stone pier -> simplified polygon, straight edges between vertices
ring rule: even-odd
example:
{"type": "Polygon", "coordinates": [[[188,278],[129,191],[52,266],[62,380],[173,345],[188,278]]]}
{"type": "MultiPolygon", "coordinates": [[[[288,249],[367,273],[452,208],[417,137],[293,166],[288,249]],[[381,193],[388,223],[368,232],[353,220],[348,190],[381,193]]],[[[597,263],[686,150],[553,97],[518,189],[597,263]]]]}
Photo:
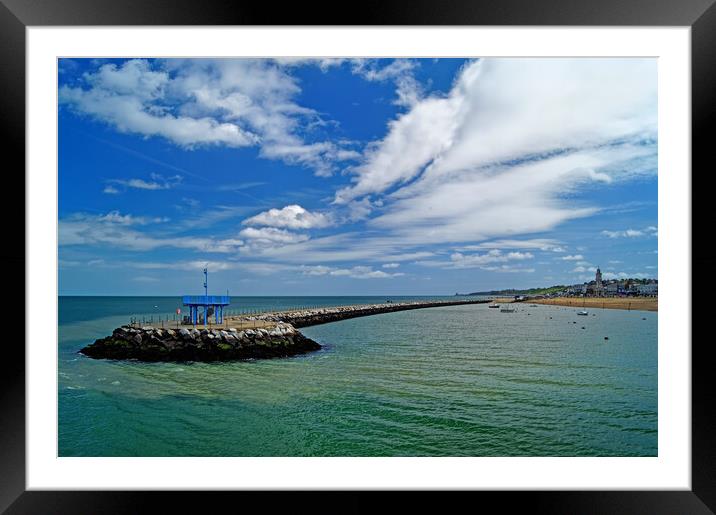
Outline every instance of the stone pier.
{"type": "Polygon", "coordinates": [[[189,326],[168,329],[149,326],[139,327],[123,326],[114,330],[112,335],[99,339],[79,352],[91,358],[104,359],[134,359],[142,361],[220,361],[287,357],[320,349],[321,345],[300,333],[297,328],[305,327],[353,318],[407,310],[484,303],[489,302],[484,300],[457,300],[455,301],[389,302],[381,304],[333,307],[276,312],[259,315],[227,318],[223,327],[203,328],[189,326]]]}

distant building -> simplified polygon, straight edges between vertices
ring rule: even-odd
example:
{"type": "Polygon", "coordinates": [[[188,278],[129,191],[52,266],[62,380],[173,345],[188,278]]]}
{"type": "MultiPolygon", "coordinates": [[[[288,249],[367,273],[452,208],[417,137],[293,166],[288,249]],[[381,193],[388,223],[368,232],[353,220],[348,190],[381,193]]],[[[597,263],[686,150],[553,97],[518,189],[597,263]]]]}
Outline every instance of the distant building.
{"type": "Polygon", "coordinates": [[[645,296],[658,296],[658,282],[648,282],[650,283],[636,285],[637,287],[637,294],[645,296]]]}
{"type": "Polygon", "coordinates": [[[620,290],[619,283],[615,281],[607,284],[604,287],[605,294],[609,296],[615,296],[620,293],[620,290]]]}
{"type": "Polygon", "coordinates": [[[568,293],[579,295],[583,295],[587,293],[587,285],[588,284],[585,283],[581,284],[577,284],[573,285],[568,288],[568,293]]]}

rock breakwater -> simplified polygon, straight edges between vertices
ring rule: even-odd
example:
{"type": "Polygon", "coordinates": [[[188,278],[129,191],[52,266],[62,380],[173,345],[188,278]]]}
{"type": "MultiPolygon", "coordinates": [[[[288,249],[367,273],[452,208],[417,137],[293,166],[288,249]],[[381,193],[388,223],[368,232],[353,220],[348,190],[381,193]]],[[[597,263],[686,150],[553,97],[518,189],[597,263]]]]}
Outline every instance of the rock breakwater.
{"type": "Polygon", "coordinates": [[[81,353],[92,358],[109,359],[134,359],[142,361],[221,361],[247,359],[258,359],[293,356],[322,348],[318,343],[304,336],[291,325],[279,322],[274,327],[250,329],[240,331],[234,328],[226,329],[199,329],[195,328],[163,329],[152,327],[137,328],[126,326],[115,329],[111,336],[99,339],[82,349],[81,353]]]}
{"type": "Polygon", "coordinates": [[[464,301],[402,302],[396,303],[388,302],[380,304],[332,307],[280,312],[254,316],[250,320],[256,320],[287,323],[296,328],[300,328],[353,318],[400,311],[436,307],[441,307],[470,304],[479,304],[488,303],[488,300],[462,300],[464,301]]]}

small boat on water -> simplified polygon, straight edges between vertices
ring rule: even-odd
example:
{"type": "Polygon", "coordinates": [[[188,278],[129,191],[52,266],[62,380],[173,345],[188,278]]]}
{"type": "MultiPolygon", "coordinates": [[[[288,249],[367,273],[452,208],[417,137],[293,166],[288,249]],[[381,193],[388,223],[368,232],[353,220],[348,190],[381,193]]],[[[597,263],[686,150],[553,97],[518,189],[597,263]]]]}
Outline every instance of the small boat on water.
{"type": "Polygon", "coordinates": [[[503,306],[500,310],[500,312],[508,313],[512,313],[516,310],[515,309],[508,306],[503,306]]]}
{"type": "Polygon", "coordinates": [[[491,304],[487,306],[490,308],[498,308],[501,306],[498,304],[491,304]]]}
{"type": "Polygon", "coordinates": [[[580,311],[576,314],[579,315],[584,316],[588,316],[588,312],[585,310],[581,310],[583,311],[580,311]]]}

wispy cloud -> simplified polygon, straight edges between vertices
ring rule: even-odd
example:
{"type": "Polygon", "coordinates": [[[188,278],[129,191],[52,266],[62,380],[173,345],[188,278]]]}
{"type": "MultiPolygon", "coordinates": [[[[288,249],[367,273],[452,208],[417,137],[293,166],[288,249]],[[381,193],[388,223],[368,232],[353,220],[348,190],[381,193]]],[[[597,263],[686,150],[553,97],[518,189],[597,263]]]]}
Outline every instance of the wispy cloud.
{"type": "Polygon", "coordinates": [[[152,173],[149,180],[139,178],[121,179],[111,179],[107,181],[108,185],[104,190],[105,193],[115,194],[121,192],[113,185],[118,185],[127,188],[146,190],[166,190],[174,188],[182,182],[182,176],[177,175],[166,177],[160,174],[152,173]]]}
{"type": "Polygon", "coordinates": [[[507,239],[501,239],[488,241],[477,244],[464,245],[457,248],[457,250],[464,250],[468,251],[481,250],[504,249],[524,249],[546,251],[561,253],[567,251],[562,243],[553,239],[536,238],[536,239],[519,240],[507,239]]]}
{"type": "Polygon", "coordinates": [[[103,193],[108,194],[117,194],[121,192],[116,188],[114,186],[108,185],[103,189],[103,193]]]}
{"type": "Polygon", "coordinates": [[[222,185],[217,188],[220,191],[241,191],[247,189],[253,188],[267,184],[266,182],[256,181],[251,181],[249,182],[226,184],[222,185]]]}
{"type": "Polygon", "coordinates": [[[243,240],[232,238],[217,239],[213,238],[191,237],[158,237],[139,231],[131,226],[165,222],[164,218],[157,218],[135,217],[131,215],[122,215],[117,212],[112,212],[105,215],[91,215],[78,213],[60,220],[58,225],[59,241],[60,246],[84,245],[89,246],[107,246],[120,248],[131,251],[146,251],[164,247],[169,247],[214,253],[236,252],[238,248],[244,244],[243,240]]]}
{"type": "Polygon", "coordinates": [[[352,63],[352,71],[366,80],[379,82],[394,81],[396,88],[396,98],[394,102],[396,105],[410,107],[418,103],[421,99],[423,95],[423,89],[421,85],[413,76],[413,72],[417,66],[417,61],[406,59],[396,59],[390,62],[386,65],[381,65],[382,60],[374,59],[355,59],[352,63]]]}
{"type": "Polygon", "coordinates": [[[485,253],[479,254],[465,254],[461,252],[455,252],[450,255],[449,261],[437,259],[421,260],[414,262],[419,265],[447,269],[462,269],[477,268],[490,271],[505,272],[511,271],[520,272],[533,272],[535,269],[527,269],[508,264],[510,262],[519,262],[533,259],[534,255],[529,252],[522,252],[516,251],[508,252],[504,252],[498,249],[494,249],[485,253]]]}
{"type": "Polygon", "coordinates": [[[418,102],[423,94],[423,87],[414,77],[413,72],[419,65],[417,60],[409,59],[393,59],[353,58],[276,58],[276,62],[284,66],[292,66],[315,65],[325,72],[332,68],[348,65],[352,73],[370,82],[385,82],[390,81],[394,83],[396,88],[396,97],[394,104],[407,107],[411,106],[418,102]]]}
{"type": "Polygon", "coordinates": [[[656,166],[656,68],[654,60],[546,59],[487,59],[469,63],[459,75],[452,90],[445,96],[428,96],[389,123],[387,136],[367,147],[362,164],[352,168],[354,183],[337,191],[334,201],[338,206],[367,196],[377,196],[385,201],[381,214],[368,223],[393,234],[395,238],[410,243],[468,242],[551,230],[564,221],[594,214],[598,208],[566,201],[566,196],[584,184],[603,182],[604,175],[616,180],[632,177],[632,173],[654,173],[656,166]]]}
{"type": "Polygon", "coordinates": [[[460,253],[453,253],[450,257],[452,264],[455,268],[466,268],[483,267],[488,264],[493,263],[511,261],[518,261],[531,259],[535,256],[528,252],[514,252],[504,253],[499,250],[492,250],[484,254],[477,254],[467,255],[460,253]]]}
{"type": "Polygon", "coordinates": [[[591,272],[596,272],[596,268],[592,266],[593,267],[588,267],[579,265],[581,266],[576,266],[572,271],[572,273],[583,273],[588,271],[591,272]]]}
{"type": "Polygon", "coordinates": [[[631,229],[611,231],[609,230],[604,230],[601,234],[609,238],[626,238],[649,237],[654,237],[658,235],[658,228],[655,226],[649,226],[643,229],[631,229]]]}
{"type": "Polygon", "coordinates": [[[191,149],[199,146],[258,147],[262,157],[279,160],[312,168],[320,175],[331,174],[337,162],[356,158],[355,154],[330,141],[305,141],[304,127],[318,119],[318,112],[300,105],[295,100],[301,91],[297,80],[272,61],[257,59],[176,59],[152,62],[142,59],[131,59],[119,66],[107,62],[84,75],[80,86],[62,86],[59,91],[59,103],[114,126],[118,131],[163,138],[184,148],[191,149]]]}
{"type": "Polygon", "coordinates": [[[284,229],[280,229],[273,227],[256,228],[251,227],[241,230],[239,235],[247,240],[251,246],[265,247],[284,246],[288,244],[292,244],[302,242],[309,239],[308,235],[291,232],[284,229]]]}
{"type": "Polygon", "coordinates": [[[95,219],[99,222],[103,222],[112,224],[127,225],[142,225],[164,223],[169,221],[169,217],[152,217],[136,216],[129,214],[121,214],[119,211],[115,210],[102,215],[98,215],[95,219]]]}
{"type": "Polygon", "coordinates": [[[350,268],[337,268],[318,265],[320,266],[307,266],[303,267],[303,274],[311,276],[321,276],[348,277],[356,279],[383,279],[403,276],[403,273],[389,273],[379,270],[375,270],[369,266],[357,266],[350,268]]]}
{"type": "Polygon", "coordinates": [[[526,268],[517,266],[507,265],[502,265],[498,266],[486,266],[482,269],[494,272],[505,273],[531,273],[535,272],[535,268],[526,268]]]}
{"type": "Polygon", "coordinates": [[[189,212],[174,229],[181,231],[191,230],[212,227],[217,224],[222,223],[243,217],[254,209],[252,206],[244,205],[223,205],[219,204],[207,209],[199,209],[200,203],[198,200],[190,198],[182,198],[183,205],[177,205],[180,210],[188,210],[189,212]]]}

